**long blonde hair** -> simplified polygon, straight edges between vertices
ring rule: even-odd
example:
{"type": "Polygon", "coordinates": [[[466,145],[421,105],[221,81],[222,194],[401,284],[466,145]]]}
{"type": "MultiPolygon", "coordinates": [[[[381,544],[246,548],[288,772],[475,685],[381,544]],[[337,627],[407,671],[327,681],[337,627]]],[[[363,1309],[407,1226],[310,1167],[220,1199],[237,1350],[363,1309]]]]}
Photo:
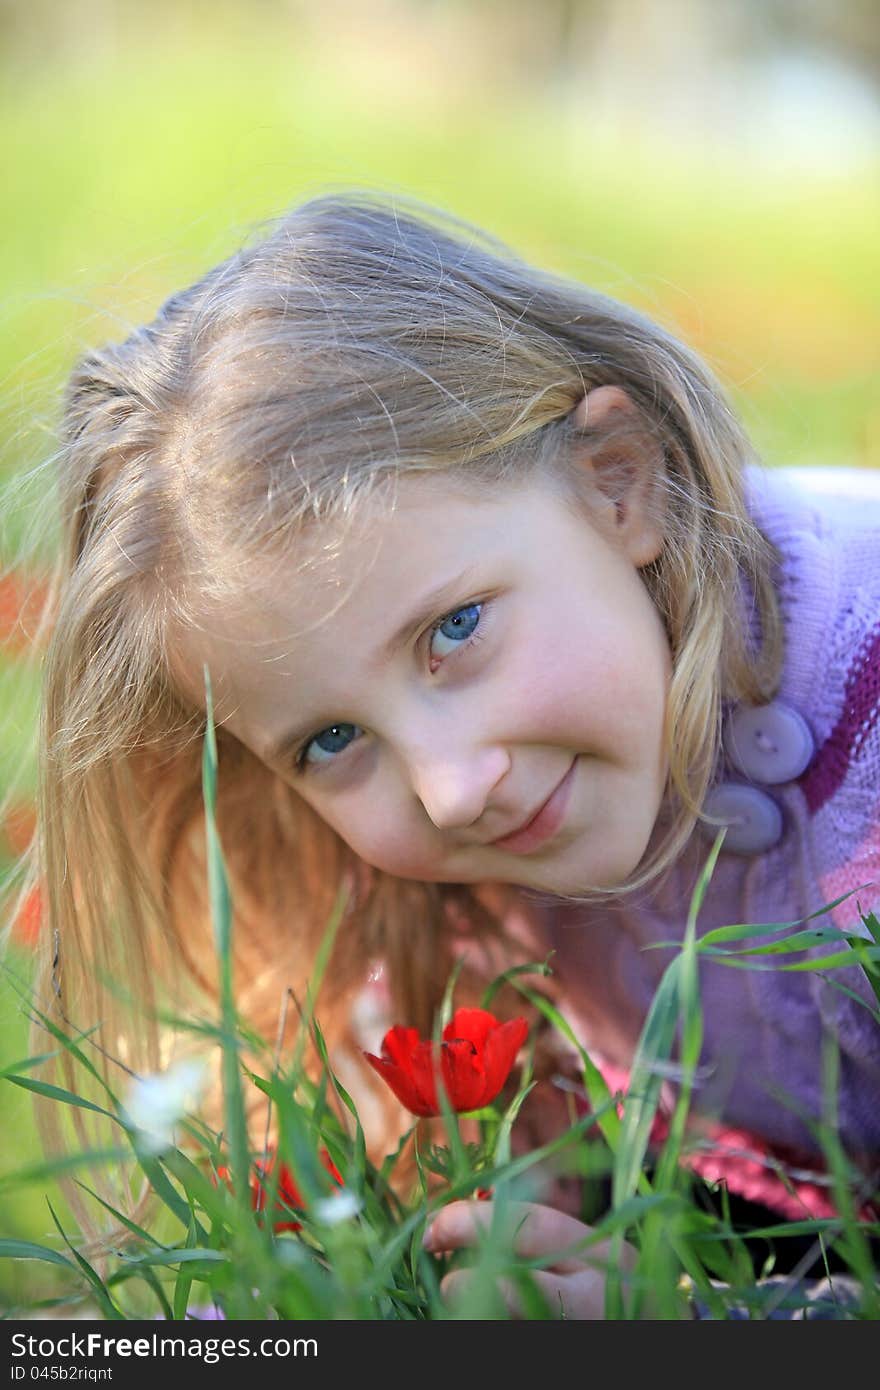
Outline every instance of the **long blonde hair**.
{"type": "MultiPolygon", "coordinates": [[[[572,410],[587,390],[607,383],[623,387],[636,409],[624,424],[588,426],[581,441],[624,473],[636,461],[655,470],[665,538],[660,555],[640,572],[665,625],[673,660],[667,719],[669,824],[654,852],[615,893],[642,888],[674,861],[692,833],[718,761],[722,701],[769,699],[778,683],[783,637],[771,576],[775,551],[747,515],[743,484],[750,449],[711,373],[680,342],[632,309],[572,282],[537,271],[472,228],[417,205],[356,194],[315,198],[269,224],[257,238],[164,305],[152,323],[80,360],[67,387],[55,468],[63,539],[48,601],[39,750],[38,826],[25,887],[39,882],[44,915],[44,999],[85,1027],[100,1020],[102,1047],[137,1070],[157,1066],[162,1042],[150,1008],[181,996],[184,983],[212,990],[201,787],[202,709],[184,696],[172,674],[172,635],[186,630],[205,598],[235,597],[252,558],[277,546],[293,552],[301,528],[348,515],[383,482],[406,473],[451,471],[496,487],[535,470],[564,477],[573,441],[572,410]],[[131,1006],[105,985],[122,979],[145,1006],[134,1026],[131,1006]],[[761,643],[750,641],[743,613],[750,602],[759,620],[761,643]]],[[[234,894],[240,1008],[269,1035],[286,985],[301,989],[341,881],[358,885],[324,991],[324,1016],[346,1030],[346,1001],[374,958],[385,960],[398,1018],[428,1028],[450,963],[449,918],[467,919],[476,935],[499,931],[500,924],[470,887],[398,881],[364,867],[284,782],[221,726],[218,823],[234,894]]],[[[609,896],[584,884],[584,900],[609,896]]]]}

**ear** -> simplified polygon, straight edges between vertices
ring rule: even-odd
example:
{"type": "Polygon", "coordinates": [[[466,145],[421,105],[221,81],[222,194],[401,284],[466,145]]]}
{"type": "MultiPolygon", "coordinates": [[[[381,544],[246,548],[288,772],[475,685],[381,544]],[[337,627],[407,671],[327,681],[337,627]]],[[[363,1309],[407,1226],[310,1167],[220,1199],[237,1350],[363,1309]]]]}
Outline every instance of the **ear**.
{"type": "Polygon", "coordinates": [[[577,458],[597,507],[601,526],[638,569],[647,565],[660,553],[664,541],[662,476],[663,466],[662,447],[645,426],[639,409],[623,389],[614,385],[604,385],[588,391],[571,413],[571,422],[582,434],[582,445],[577,450],[577,458]]]}

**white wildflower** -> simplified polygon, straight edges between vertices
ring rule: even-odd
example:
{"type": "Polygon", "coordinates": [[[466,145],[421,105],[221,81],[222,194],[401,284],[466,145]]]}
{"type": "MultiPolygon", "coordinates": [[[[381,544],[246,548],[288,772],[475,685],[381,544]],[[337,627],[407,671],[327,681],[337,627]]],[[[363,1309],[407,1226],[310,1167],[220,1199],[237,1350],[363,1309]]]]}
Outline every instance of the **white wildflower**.
{"type": "Polygon", "coordinates": [[[355,1216],[362,1208],[363,1203],[355,1193],[346,1188],[327,1197],[316,1200],[312,1208],[313,1215],[321,1222],[327,1225],[337,1225],[355,1216]]]}
{"type": "Polygon", "coordinates": [[[158,1154],[175,1145],[174,1127],[184,1116],[203,1090],[207,1080],[207,1066],[205,1062],[187,1058],[172,1065],[164,1072],[139,1078],[132,1083],[125,1100],[125,1117],[137,1131],[141,1147],[151,1154],[158,1154]]]}

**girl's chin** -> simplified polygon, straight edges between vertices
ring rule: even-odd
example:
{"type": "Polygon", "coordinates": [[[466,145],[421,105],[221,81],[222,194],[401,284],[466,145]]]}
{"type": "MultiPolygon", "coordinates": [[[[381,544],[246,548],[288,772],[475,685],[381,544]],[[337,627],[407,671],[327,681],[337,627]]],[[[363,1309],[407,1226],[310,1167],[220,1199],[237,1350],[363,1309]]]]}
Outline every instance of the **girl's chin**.
{"type": "Polygon", "coordinates": [[[614,891],[631,875],[643,857],[645,845],[620,847],[617,854],[605,854],[601,859],[584,852],[583,841],[570,845],[566,851],[544,857],[539,854],[506,857],[508,862],[488,872],[486,867],[471,863],[403,862],[373,865],[379,870],[397,878],[413,881],[478,885],[492,882],[559,896],[577,896],[589,891],[614,891]]]}
{"type": "Polygon", "coordinates": [[[513,885],[562,897],[576,897],[593,892],[616,893],[634,872],[643,859],[644,847],[638,846],[629,847],[629,854],[623,848],[616,854],[606,854],[600,857],[584,853],[583,845],[574,845],[569,855],[561,855],[554,860],[542,863],[536,859],[531,864],[524,862],[521,869],[516,868],[502,880],[513,885]]]}

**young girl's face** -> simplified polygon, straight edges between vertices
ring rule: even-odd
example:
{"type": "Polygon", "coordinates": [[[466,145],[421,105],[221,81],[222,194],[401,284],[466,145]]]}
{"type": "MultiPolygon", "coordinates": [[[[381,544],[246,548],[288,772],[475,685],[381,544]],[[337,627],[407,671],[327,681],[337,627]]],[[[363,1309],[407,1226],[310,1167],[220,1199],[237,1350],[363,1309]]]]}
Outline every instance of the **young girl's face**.
{"type": "Polygon", "coordinates": [[[326,523],[292,559],[257,577],[237,609],[207,616],[203,631],[189,637],[185,663],[191,688],[208,662],[219,718],[326,820],[364,861],[398,877],[451,882],[503,881],[557,894],[615,885],[634,869],[646,849],[663,795],[668,764],[662,737],[671,663],[665,630],[632,559],[545,480],[500,487],[494,492],[427,475],[402,479],[393,511],[373,501],[347,534],[326,523]]]}

